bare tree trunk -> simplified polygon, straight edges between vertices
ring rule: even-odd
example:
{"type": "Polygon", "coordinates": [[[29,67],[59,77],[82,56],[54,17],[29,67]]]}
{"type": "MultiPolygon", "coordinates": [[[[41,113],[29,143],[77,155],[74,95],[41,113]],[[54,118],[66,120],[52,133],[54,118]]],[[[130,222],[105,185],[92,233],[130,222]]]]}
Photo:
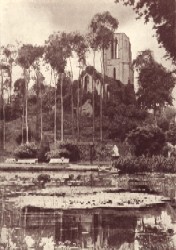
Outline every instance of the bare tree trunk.
{"type": "Polygon", "coordinates": [[[53,69],[51,68],[50,81],[50,85],[49,98],[49,104],[51,108],[51,89],[52,81],[53,69]]]}
{"type": "Polygon", "coordinates": [[[54,76],[55,80],[55,102],[54,117],[54,141],[55,147],[56,149],[57,137],[57,87],[56,76],[54,76]]]}
{"type": "Polygon", "coordinates": [[[64,74],[61,73],[61,87],[60,85],[61,89],[61,142],[63,142],[64,138],[64,121],[63,118],[64,120],[64,116],[63,112],[64,114],[63,109],[63,80],[64,74]]]}
{"type": "Polygon", "coordinates": [[[36,92],[37,102],[36,117],[36,129],[35,127],[37,138],[39,138],[39,127],[40,123],[39,121],[40,117],[39,119],[40,111],[40,106],[39,91],[40,93],[39,87],[39,83],[38,74],[36,71],[36,92]]]}
{"type": "Polygon", "coordinates": [[[5,110],[5,104],[3,100],[3,139],[4,151],[6,147],[6,123],[5,110]]]}
{"type": "MultiPolygon", "coordinates": [[[[93,72],[92,81],[92,102],[93,116],[92,114],[93,120],[93,124],[92,124],[93,126],[92,137],[93,143],[95,140],[95,85],[94,74],[93,72]]],[[[95,69],[95,49],[93,52],[93,65],[95,69]]]]}
{"type": "Polygon", "coordinates": [[[11,100],[12,88],[12,63],[10,63],[10,97],[9,100],[11,104],[11,100]]]}
{"type": "Polygon", "coordinates": [[[103,139],[103,105],[104,89],[104,66],[103,68],[104,61],[103,63],[104,59],[104,50],[102,50],[102,56],[101,65],[102,77],[103,75],[102,84],[100,86],[100,141],[104,140],[103,139]]]}
{"type": "Polygon", "coordinates": [[[80,77],[80,67],[79,70],[79,75],[78,80],[79,78],[78,83],[77,98],[77,139],[79,142],[80,138],[80,80],[81,82],[80,77]]]}
{"type": "Polygon", "coordinates": [[[23,99],[23,104],[22,117],[22,142],[20,143],[24,144],[24,118],[25,114],[23,113],[25,113],[25,109],[24,104],[25,106],[24,101],[23,99]]]}
{"type": "Polygon", "coordinates": [[[71,73],[71,110],[72,124],[72,136],[74,139],[74,108],[73,93],[73,72],[72,68],[71,59],[69,58],[71,73]]]}
{"type": "Polygon", "coordinates": [[[26,144],[30,143],[29,142],[29,137],[28,122],[28,82],[26,69],[24,69],[24,73],[25,85],[25,118],[26,134],[26,144]]]}
{"type": "Polygon", "coordinates": [[[1,141],[0,145],[0,149],[3,150],[4,150],[4,110],[3,112],[4,108],[4,96],[3,91],[4,93],[3,88],[3,73],[1,68],[1,103],[2,107],[1,116],[1,129],[0,134],[1,136],[0,141],[1,141]]]}
{"type": "Polygon", "coordinates": [[[41,85],[41,81],[40,84],[40,138],[42,142],[43,136],[43,101],[42,94],[41,85]]]}

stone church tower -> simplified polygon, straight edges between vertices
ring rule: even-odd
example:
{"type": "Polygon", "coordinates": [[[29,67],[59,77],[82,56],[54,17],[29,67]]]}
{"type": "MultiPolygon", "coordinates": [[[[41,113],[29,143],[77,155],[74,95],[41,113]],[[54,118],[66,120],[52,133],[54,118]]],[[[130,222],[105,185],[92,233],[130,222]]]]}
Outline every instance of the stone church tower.
{"type": "Polygon", "coordinates": [[[116,33],[112,42],[110,47],[105,51],[104,59],[105,67],[105,75],[106,75],[120,81],[124,84],[129,84],[127,83],[133,84],[134,78],[133,70],[132,65],[132,59],[131,46],[129,38],[123,33],[116,33]]]}

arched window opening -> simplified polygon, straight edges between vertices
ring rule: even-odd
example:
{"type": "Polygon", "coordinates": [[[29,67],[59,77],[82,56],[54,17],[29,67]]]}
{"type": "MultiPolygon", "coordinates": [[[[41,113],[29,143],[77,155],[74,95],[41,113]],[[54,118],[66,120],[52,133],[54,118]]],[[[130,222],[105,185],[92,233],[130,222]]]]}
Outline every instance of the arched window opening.
{"type": "Polygon", "coordinates": [[[115,58],[114,57],[114,41],[112,39],[111,44],[111,59],[115,58]]]}
{"type": "Polygon", "coordinates": [[[113,72],[113,77],[116,81],[116,69],[114,67],[113,72]]]}
{"type": "Polygon", "coordinates": [[[119,50],[118,41],[116,37],[115,42],[115,56],[113,57],[118,58],[119,56],[119,52],[118,54],[119,50]]]}

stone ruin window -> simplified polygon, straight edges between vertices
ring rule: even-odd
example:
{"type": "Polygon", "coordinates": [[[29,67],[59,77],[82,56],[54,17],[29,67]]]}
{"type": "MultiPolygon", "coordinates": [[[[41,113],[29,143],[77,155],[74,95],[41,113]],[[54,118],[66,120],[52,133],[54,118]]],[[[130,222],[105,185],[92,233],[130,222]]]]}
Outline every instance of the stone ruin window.
{"type": "Polygon", "coordinates": [[[119,47],[117,38],[116,37],[113,41],[112,39],[111,46],[111,59],[115,59],[119,57],[119,47]]]}
{"type": "Polygon", "coordinates": [[[113,71],[113,77],[116,81],[116,68],[114,68],[113,71]]]}

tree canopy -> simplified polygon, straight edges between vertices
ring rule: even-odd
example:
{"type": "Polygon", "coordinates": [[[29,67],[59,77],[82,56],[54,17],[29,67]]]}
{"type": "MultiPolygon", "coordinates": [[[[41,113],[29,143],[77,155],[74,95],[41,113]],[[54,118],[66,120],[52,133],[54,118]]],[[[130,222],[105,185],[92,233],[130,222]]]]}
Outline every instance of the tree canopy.
{"type": "Polygon", "coordinates": [[[89,26],[90,33],[89,34],[88,33],[89,37],[90,46],[96,50],[98,50],[107,49],[109,46],[111,41],[112,41],[115,29],[119,28],[118,27],[118,21],[116,18],[112,17],[110,13],[107,11],[106,11],[102,13],[97,13],[92,19],[89,26]]]}
{"type": "Polygon", "coordinates": [[[49,36],[49,38],[46,42],[45,49],[45,61],[50,64],[52,69],[56,71],[58,73],[64,73],[65,68],[67,63],[67,58],[69,58],[72,54],[72,50],[70,42],[70,35],[64,32],[60,33],[60,32],[56,33],[55,33],[49,36]]]}
{"type": "Polygon", "coordinates": [[[124,3],[124,5],[128,5],[132,6],[136,13],[138,17],[139,18],[144,17],[146,23],[150,21],[151,19],[154,23],[154,24],[153,28],[156,30],[156,34],[158,42],[158,43],[166,49],[167,53],[175,62],[176,58],[176,34],[175,30],[176,16],[175,12],[176,6],[175,0],[115,0],[116,3],[120,2],[120,1],[124,3]]]}
{"type": "Polygon", "coordinates": [[[172,91],[175,85],[175,80],[171,72],[170,72],[160,64],[156,62],[152,62],[152,63],[147,64],[147,66],[143,67],[140,71],[138,80],[139,88],[137,92],[138,100],[139,104],[144,108],[152,109],[156,110],[157,105],[159,107],[165,106],[165,104],[173,105],[172,104],[172,91]]]}
{"type": "Polygon", "coordinates": [[[165,136],[161,129],[155,126],[148,126],[150,125],[143,127],[145,126],[138,127],[130,132],[127,139],[130,144],[134,146],[135,155],[138,156],[145,154],[143,155],[157,155],[161,154],[161,153],[166,141],[165,136]]]}
{"type": "Polygon", "coordinates": [[[30,69],[29,68],[38,58],[42,57],[43,53],[43,47],[38,46],[34,46],[31,44],[25,44],[19,49],[18,54],[18,56],[17,61],[20,66],[26,69],[30,69]]]}

